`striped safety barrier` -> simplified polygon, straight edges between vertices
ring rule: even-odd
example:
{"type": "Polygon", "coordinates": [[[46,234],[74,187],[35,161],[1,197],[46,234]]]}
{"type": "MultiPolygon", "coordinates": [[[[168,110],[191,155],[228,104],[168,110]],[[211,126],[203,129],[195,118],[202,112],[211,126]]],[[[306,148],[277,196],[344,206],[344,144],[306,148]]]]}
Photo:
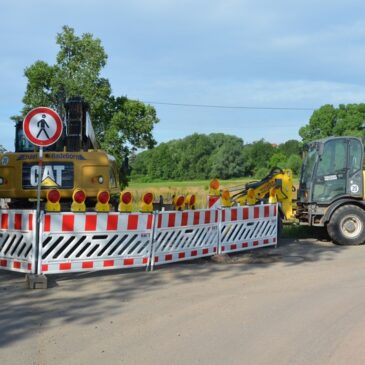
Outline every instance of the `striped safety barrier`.
{"type": "Polygon", "coordinates": [[[249,206],[235,207],[227,209],[223,209],[221,213],[220,234],[220,243],[219,252],[224,253],[235,252],[244,250],[248,250],[265,246],[277,245],[277,205],[257,205],[255,206],[249,206]]]}
{"type": "Polygon", "coordinates": [[[48,213],[43,216],[43,221],[41,253],[41,272],[47,274],[65,272],[88,271],[97,270],[147,266],[149,262],[151,244],[153,215],[146,213],[133,213],[129,214],[117,213],[48,213]]]}
{"type": "Polygon", "coordinates": [[[52,274],[57,273],[140,267],[145,267],[189,260],[221,253],[234,252],[268,246],[277,244],[277,218],[278,210],[276,205],[261,205],[216,209],[156,212],[152,213],[94,213],[90,212],[74,213],[41,213],[39,258],[36,272],[35,247],[35,225],[36,215],[35,211],[0,210],[0,269],[32,273],[52,274]]]}
{"type": "Polygon", "coordinates": [[[152,263],[157,265],[193,259],[195,258],[214,255],[217,251],[218,243],[218,218],[219,214],[218,210],[197,210],[195,211],[165,212],[158,214],[153,244],[153,259],[152,263]]]}
{"type": "Polygon", "coordinates": [[[29,210],[0,210],[0,268],[11,271],[15,271],[27,273],[31,273],[35,267],[34,257],[35,233],[35,211],[29,210]]]}

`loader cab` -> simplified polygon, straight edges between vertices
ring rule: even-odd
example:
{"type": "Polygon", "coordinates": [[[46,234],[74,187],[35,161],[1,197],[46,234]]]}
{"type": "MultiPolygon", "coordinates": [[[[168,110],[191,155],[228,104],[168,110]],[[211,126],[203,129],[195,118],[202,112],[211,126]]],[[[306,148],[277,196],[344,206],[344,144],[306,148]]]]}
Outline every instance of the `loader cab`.
{"type": "Polygon", "coordinates": [[[351,137],[332,137],[321,140],[312,142],[307,145],[305,149],[298,194],[298,203],[313,203],[321,205],[327,205],[340,198],[344,197],[359,198],[363,198],[363,146],[362,142],[359,138],[351,137]]]}

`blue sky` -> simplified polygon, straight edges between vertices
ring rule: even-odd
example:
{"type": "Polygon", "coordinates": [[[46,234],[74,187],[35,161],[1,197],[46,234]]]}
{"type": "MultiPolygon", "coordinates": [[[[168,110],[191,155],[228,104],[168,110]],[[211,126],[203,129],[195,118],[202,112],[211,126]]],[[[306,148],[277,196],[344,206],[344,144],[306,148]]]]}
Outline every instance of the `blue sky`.
{"type": "MultiPolygon", "coordinates": [[[[361,1],[312,1],[223,0],[197,1],[138,0],[130,1],[13,0],[0,2],[0,143],[9,149],[13,148],[13,127],[9,116],[19,113],[26,83],[23,73],[25,67],[40,59],[53,65],[58,50],[55,43],[56,34],[65,24],[74,27],[77,34],[89,32],[100,39],[109,57],[103,75],[110,80],[114,95],[123,95],[144,101],[235,106],[317,108],[324,104],[356,103],[365,101],[365,4],[361,1]]],[[[299,139],[298,130],[309,121],[311,111],[256,110],[203,108],[155,105],[160,121],[154,131],[155,140],[162,142],[183,137],[195,132],[202,133],[221,132],[238,136],[248,143],[263,138],[273,143],[280,143],[292,138],[299,139]]]]}

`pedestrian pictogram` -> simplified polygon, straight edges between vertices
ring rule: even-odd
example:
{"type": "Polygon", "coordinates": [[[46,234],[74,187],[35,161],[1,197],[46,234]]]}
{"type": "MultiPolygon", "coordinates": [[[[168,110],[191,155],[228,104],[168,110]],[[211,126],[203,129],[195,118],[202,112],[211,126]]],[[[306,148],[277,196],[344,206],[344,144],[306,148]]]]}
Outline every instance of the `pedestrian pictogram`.
{"type": "Polygon", "coordinates": [[[49,146],[55,143],[59,139],[62,134],[63,128],[63,124],[61,119],[59,115],[53,110],[49,108],[45,107],[37,107],[39,108],[32,109],[26,116],[23,122],[23,126],[24,134],[32,144],[39,146],[49,146]]]}

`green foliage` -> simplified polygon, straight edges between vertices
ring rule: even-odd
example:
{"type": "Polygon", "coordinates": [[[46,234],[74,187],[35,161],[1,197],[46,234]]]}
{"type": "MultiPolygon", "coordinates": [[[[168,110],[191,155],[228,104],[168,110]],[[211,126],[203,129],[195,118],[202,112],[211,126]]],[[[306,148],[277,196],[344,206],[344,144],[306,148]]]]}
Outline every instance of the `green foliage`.
{"type": "Polygon", "coordinates": [[[63,116],[63,105],[68,97],[81,96],[89,103],[91,116],[95,131],[102,145],[108,152],[113,154],[121,164],[127,158],[133,150],[153,147],[156,143],[152,135],[153,125],[158,122],[155,109],[138,101],[129,100],[125,97],[116,97],[111,94],[111,87],[109,81],[101,76],[100,74],[107,61],[107,55],[99,39],[95,38],[90,33],[86,33],[79,37],[75,33],[73,28],[64,25],[61,33],[57,34],[56,42],[59,47],[55,65],[50,65],[43,61],[37,61],[25,69],[25,75],[27,79],[27,86],[23,100],[24,106],[22,112],[23,117],[31,109],[38,106],[46,106],[56,109],[63,116]]]}
{"type": "Polygon", "coordinates": [[[364,137],[365,135],[364,129],[365,113],[365,104],[349,104],[347,105],[339,105],[338,109],[330,105],[325,105],[314,111],[308,124],[300,129],[299,133],[305,143],[318,139],[330,136],[343,136],[341,135],[364,137]]]}
{"type": "Polygon", "coordinates": [[[302,160],[300,156],[296,154],[292,154],[288,159],[285,167],[291,169],[294,175],[299,175],[300,173],[301,168],[302,164],[302,160]]]}
{"type": "Polygon", "coordinates": [[[267,167],[261,167],[259,168],[258,168],[255,174],[255,178],[258,180],[261,180],[262,179],[269,174],[270,171],[269,170],[267,167]]]}

